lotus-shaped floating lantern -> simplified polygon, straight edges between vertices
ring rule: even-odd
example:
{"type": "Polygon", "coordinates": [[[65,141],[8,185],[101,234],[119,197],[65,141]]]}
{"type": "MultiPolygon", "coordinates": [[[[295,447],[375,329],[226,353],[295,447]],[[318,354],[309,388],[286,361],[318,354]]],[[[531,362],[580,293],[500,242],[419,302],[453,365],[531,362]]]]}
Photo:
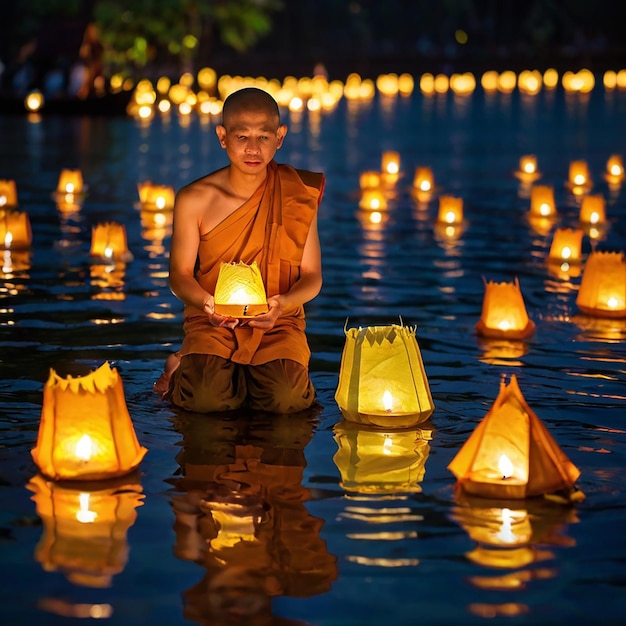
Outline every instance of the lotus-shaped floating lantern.
{"type": "Polygon", "coordinates": [[[344,420],[334,426],[334,438],[338,448],[333,460],[341,475],[341,485],[347,492],[368,494],[417,493],[422,492],[421,483],[424,478],[426,461],[430,452],[430,442],[432,438],[432,428],[426,428],[424,423],[418,428],[396,430],[367,426],[344,420]]]}
{"type": "Polygon", "coordinates": [[[485,289],[483,299],[481,317],[475,327],[476,332],[484,337],[499,338],[521,339],[531,336],[535,329],[535,324],[528,316],[518,279],[517,278],[512,282],[505,282],[485,281],[485,289]]]}
{"type": "Polygon", "coordinates": [[[584,267],[576,304],[582,312],[592,316],[615,318],[626,318],[626,263],[623,252],[593,251],[588,257],[584,267]]]}
{"type": "Polygon", "coordinates": [[[98,480],[122,476],[136,469],[148,450],[139,445],[125,401],[122,381],[117,371],[106,362],[101,367],[85,376],[61,378],[53,369],[44,387],[42,412],[36,446],[32,451],[34,461],[44,475],[56,480],[98,480]]]}
{"type": "Polygon", "coordinates": [[[10,208],[14,208],[18,205],[18,201],[16,184],[14,180],[0,180],[0,210],[10,208]]]}
{"type": "Polygon", "coordinates": [[[0,209],[0,249],[11,250],[20,250],[30,248],[32,243],[32,231],[29,217],[27,212],[10,209],[0,209]]]}
{"type": "Polygon", "coordinates": [[[43,523],[43,533],[36,548],[35,557],[46,571],[61,571],[74,584],[90,587],[110,587],[113,576],[123,571],[127,563],[129,550],[126,534],[137,518],[137,508],[143,504],[142,486],[135,480],[110,480],[95,484],[85,483],[79,486],[51,481],[38,474],[29,481],[27,488],[35,494],[31,497],[36,504],[36,510],[43,523]]]}
{"type": "Polygon", "coordinates": [[[338,386],[335,395],[335,399],[345,419],[360,423],[387,428],[408,428],[424,421],[434,412],[434,406],[416,335],[416,327],[393,324],[385,326],[373,326],[344,329],[346,339],[342,353],[338,386]]]}
{"type": "Polygon", "coordinates": [[[92,257],[101,259],[107,261],[116,261],[127,262],[133,260],[134,257],[128,248],[126,230],[124,225],[116,222],[103,222],[92,227],[92,237],[90,254],[92,257]]]}
{"type": "Polygon", "coordinates": [[[449,195],[442,195],[439,199],[439,208],[437,221],[441,224],[453,225],[463,223],[463,202],[462,198],[449,195]]]}
{"type": "Polygon", "coordinates": [[[582,241],[584,233],[581,229],[564,228],[560,228],[555,230],[548,256],[548,262],[561,264],[566,263],[570,265],[580,263],[582,259],[582,241]]]}
{"type": "Polygon", "coordinates": [[[534,155],[528,154],[530,155],[523,155],[519,161],[519,169],[515,172],[515,176],[522,182],[527,184],[535,181],[541,177],[541,175],[538,170],[537,157],[534,155]]]}
{"type": "Polygon", "coordinates": [[[140,203],[143,210],[162,211],[170,210],[174,207],[175,193],[173,187],[165,185],[154,184],[150,181],[145,181],[137,184],[140,203]]]}
{"type": "Polygon", "coordinates": [[[609,157],[606,166],[605,179],[610,186],[619,186],[623,182],[625,174],[624,173],[624,167],[622,155],[614,154],[609,157]]]}
{"type": "Polygon", "coordinates": [[[555,218],[557,215],[554,191],[553,187],[548,185],[532,185],[530,192],[530,210],[529,214],[531,217],[544,218],[555,218]]]}
{"type": "Polygon", "coordinates": [[[466,441],[448,466],[449,470],[456,476],[458,485],[465,493],[490,498],[519,499],[558,492],[573,492],[575,483],[581,473],[563,452],[545,426],[528,405],[520,389],[516,378],[513,374],[508,385],[502,379],[499,393],[491,408],[466,441]]]}
{"type": "Polygon", "coordinates": [[[215,312],[222,315],[240,318],[253,317],[268,311],[267,298],[262,277],[257,263],[253,261],[250,265],[242,262],[236,263],[221,263],[214,296],[214,306],[215,312]]]}
{"type": "Polygon", "coordinates": [[[72,195],[82,194],[84,191],[84,185],[82,171],[78,169],[63,169],[60,174],[59,177],[56,190],[57,194],[72,195]]]}

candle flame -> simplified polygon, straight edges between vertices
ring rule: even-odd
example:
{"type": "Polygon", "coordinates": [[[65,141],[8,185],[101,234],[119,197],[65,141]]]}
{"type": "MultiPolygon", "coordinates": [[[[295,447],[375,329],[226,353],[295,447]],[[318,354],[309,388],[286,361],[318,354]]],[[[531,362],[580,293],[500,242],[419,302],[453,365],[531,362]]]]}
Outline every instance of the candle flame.
{"type": "Polygon", "coordinates": [[[383,406],[385,410],[386,411],[390,413],[393,407],[393,397],[391,393],[387,390],[386,390],[383,395],[383,406]]]}
{"type": "Polygon", "coordinates": [[[244,288],[240,288],[233,292],[228,300],[228,304],[246,304],[249,300],[247,292],[244,288]]]}
{"type": "Polygon", "coordinates": [[[162,196],[158,196],[155,201],[155,204],[158,209],[163,209],[165,206],[166,202],[164,197],[162,196]]]}
{"type": "Polygon", "coordinates": [[[513,472],[513,465],[511,461],[506,454],[502,454],[498,461],[498,467],[499,471],[503,478],[508,478],[512,476],[513,472]]]}
{"type": "Polygon", "coordinates": [[[552,210],[550,205],[549,204],[545,202],[540,205],[539,209],[539,213],[543,216],[547,216],[551,214],[552,210]]]}
{"type": "Polygon", "coordinates": [[[448,211],[445,216],[445,221],[450,224],[455,222],[456,220],[456,215],[454,211],[448,211]]]}
{"type": "Polygon", "coordinates": [[[399,164],[396,162],[390,162],[389,164],[388,162],[386,169],[387,173],[392,174],[398,174],[399,172],[399,164]]]}
{"type": "Polygon", "coordinates": [[[568,246],[564,246],[561,252],[561,258],[564,259],[568,259],[572,256],[572,251],[570,247],[568,246]]]}
{"type": "Polygon", "coordinates": [[[525,172],[529,174],[535,172],[535,165],[532,161],[527,161],[526,163],[525,161],[523,168],[525,172]]]}
{"type": "Polygon", "coordinates": [[[75,450],[75,456],[84,461],[89,461],[93,453],[93,444],[91,438],[86,434],[81,437],[81,438],[76,445],[75,450]]]}
{"type": "Polygon", "coordinates": [[[65,192],[68,194],[73,194],[75,190],[75,187],[73,183],[67,183],[65,187],[65,192]]]}
{"type": "Polygon", "coordinates": [[[76,518],[79,522],[84,523],[93,523],[97,517],[97,513],[89,509],[90,497],[90,493],[79,493],[79,501],[80,509],[76,513],[76,518]]]}
{"type": "Polygon", "coordinates": [[[576,174],[573,179],[574,184],[577,185],[584,185],[586,180],[586,178],[584,174],[576,174]]]}
{"type": "Polygon", "coordinates": [[[589,221],[592,224],[596,224],[598,223],[600,218],[598,212],[594,211],[590,214],[589,221]]]}
{"type": "Polygon", "coordinates": [[[619,308],[619,302],[618,298],[614,296],[610,296],[607,301],[607,306],[611,309],[615,309],[619,308]]]}
{"type": "Polygon", "coordinates": [[[4,195],[0,195],[0,207],[4,206],[7,202],[7,197],[4,195]]]}
{"type": "Polygon", "coordinates": [[[613,176],[621,176],[623,172],[621,167],[618,163],[617,165],[616,163],[611,165],[610,170],[610,174],[613,176]]]}
{"type": "Polygon", "coordinates": [[[503,320],[498,323],[498,328],[501,330],[506,331],[510,329],[511,325],[509,321],[507,320],[503,320]]]}
{"type": "Polygon", "coordinates": [[[431,185],[430,181],[426,180],[423,180],[420,184],[420,189],[423,191],[430,191],[431,189],[431,185]]]}
{"type": "Polygon", "coordinates": [[[104,251],[104,256],[109,259],[113,257],[113,250],[111,246],[107,246],[104,251]]]}
{"type": "Polygon", "coordinates": [[[9,248],[10,247],[13,240],[13,236],[11,232],[9,231],[7,231],[5,237],[5,239],[4,244],[6,248],[9,248]]]}

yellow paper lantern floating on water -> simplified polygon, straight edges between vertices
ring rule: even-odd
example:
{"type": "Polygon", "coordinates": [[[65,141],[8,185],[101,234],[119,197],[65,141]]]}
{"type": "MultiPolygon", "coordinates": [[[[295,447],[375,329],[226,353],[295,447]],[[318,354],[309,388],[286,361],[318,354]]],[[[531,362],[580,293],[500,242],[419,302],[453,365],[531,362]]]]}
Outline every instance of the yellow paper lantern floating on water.
{"type": "Polygon", "coordinates": [[[581,229],[564,228],[560,228],[555,230],[548,256],[548,262],[555,263],[579,264],[582,259],[582,241],[584,233],[581,229]]]}
{"type": "Polygon", "coordinates": [[[116,261],[127,262],[133,260],[134,257],[128,248],[125,225],[115,222],[103,222],[92,227],[92,237],[90,255],[96,258],[100,258],[107,261],[116,261]]]}
{"type": "Polygon", "coordinates": [[[81,170],[77,169],[63,169],[60,173],[56,190],[58,194],[81,194],[84,190],[84,184],[81,170]]]}
{"type": "Polygon", "coordinates": [[[371,170],[368,170],[361,173],[359,179],[360,190],[364,191],[367,189],[378,189],[380,186],[382,181],[380,172],[371,170]]]}
{"type": "Polygon", "coordinates": [[[44,387],[42,413],[36,445],[32,452],[34,461],[44,475],[55,480],[98,480],[122,476],[136,469],[148,450],[139,445],[125,401],[122,381],[116,369],[112,369],[106,361],[101,367],[85,376],[61,378],[53,369],[44,387]]]}
{"type": "Polygon", "coordinates": [[[476,332],[484,337],[497,338],[524,339],[532,335],[535,329],[535,324],[528,316],[518,279],[511,282],[505,282],[485,281],[485,288],[483,300],[481,317],[475,327],[476,332]]]}
{"type": "Polygon", "coordinates": [[[426,428],[423,423],[420,428],[412,428],[396,430],[367,426],[344,420],[334,426],[334,440],[339,448],[332,459],[341,473],[341,487],[350,493],[371,494],[420,493],[425,473],[425,465],[430,452],[430,442],[432,438],[432,428],[426,428]]]}
{"type": "Polygon", "coordinates": [[[615,154],[610,156],[608,160],[607,159],[606,170],[604,176],[610,187],[611,186],[618,186],[623,182],[625,174],[624,173],[624,165],[622,156],[618,154],[615,154]]]}
{"type": "Polygon", "coordinates": [[[529,213],[531,217],[547,218],[551,219],[556,217],[557,214],[554,191],[553,187],[548,185],[532,185],[530,192],[530,211],[529,213]]]}
{"type": "Polygon", "coordinates": [[[222,263],[216,285],[214,299],[214,308],[215,312],[222,315],[240,318],[252,317],[268,311],[267,299],[263,281],[258,264],[254,261],[249,265],[243,262],[235,263],[222,263]]]}
{"type": "Polygon", "coordinates": [[[490,498],[518,499],[560,492],[573,492],[575,483],[581,473],[563,452],[545,426],[528,405],[519,387],[516,376],[512,375],[508,385],[502,379],[499,393],[492,406],[447,467],[456,476],[458,487],[468,494],[490,498]]]}
{"type": "Polygon", "coordinates": [[[128,561],[129,550],[127,532],[137,519],[137,507],[142,506],[144,497],[141,486],[136,480],[128,479],[109,480],[96,483],[80,483],[76,486],[72,483],[59,483],[48,480],[39,474],[29,481],[27,488],[35,494],[31,497],[36,505],[36,511],[43,523],[43,532],[35,551],[35,558],[46,571],[60,571],[74,584],[96,588],[102,588],[111,586],[113,576],[123,571],[128,561]]]}
{"type": "Polygon", "coordinates": [[[581,282],[576,301],[577,307],[584,313],[593,316],[612,318],[626,318],[626,263],[623,252],[616,252],[594,251],[589,256],[584,266],[581,282]]]}
{"type": "Polygon", "coordinates": [[[163,211],[173,209],[175,196],[174,190],[171,186],[155,184],[149,181],[145,181],[137,184],[140,202],[142,209],[146,210],[163,211]]]}
{"type": "Polygon", "coordinates": [[[388,150],[383,152],[381,159],[381,169],[383,182],[393,186],[398,179],[400,174],[400,155],[398,151],[388,150]]]}
{"type": "Polygon", "coordinates": [[[570,163],[569,168],[568,179],[566,186],[576,195],[581,195],[590,190],[593,186],[589,169],[587,162],[584,160],[575,160],[570,163]]]}
{"type": "Polygon", "coordinates": [[[439,197],[439,205],[437,221],[440,223],[449,225],[458,224],[463,222],[463,199],[461,198],[449,195],[443,195],[439,197]]]}
{"type": "Polygon", "coordinates": [[[595,226],[603,225],[606,221],[606,204],[604,196],[600,194],[594,194],[592,195],[587,195],[582,198],[579,215],[579,219],[582,224],[585,224],[595,226]]]}
{"type": "Polygon", "coordinates": [[[346,339],[342,353],[338,386],[335,395],[335,399],[345,419],[359,423],[387,428],[408,428],[425,421],[434,411],[434,405],[416,336],[416,328],[392,324],[385,326],[373,326],[344,329],[346,339]]]}
{"type": "Polygon", "coordinates": [[[414,191],[418,193],[432,193],[434,189],[434,177],[432,168],[427,166],[417,166],[414,173],[413,186],[414,191]]]}
{"type": "Polygon", "coordinates": [[[32,243],[32,231],[29,217],[26,212],[9,209],[4,210],[0,208],[0,249],[11,250],[18,250],[30,248],[32,243]]]}
{"type": "Polygon", "coordinates": [[[14,180],[0,180],[0,210],[2,209],[15,208],[18,204],[17,188],[14,180]]]}
{"type": "Polygon", "coordinates": [[[538,169],[537,159],[536,155],[529,154],[520,157],[519,164],[519,169],[515,172],[515,176],[524,183],[531,183],[542,177],[538,169]]]}
{"type": "Polygon", "coordinates": [[[359,208],[360,208],[366,211],[386,211],[388,207],[387,199],[383,191],[379,188],[372,188],[363,190],[359,203],[359,208]]]}

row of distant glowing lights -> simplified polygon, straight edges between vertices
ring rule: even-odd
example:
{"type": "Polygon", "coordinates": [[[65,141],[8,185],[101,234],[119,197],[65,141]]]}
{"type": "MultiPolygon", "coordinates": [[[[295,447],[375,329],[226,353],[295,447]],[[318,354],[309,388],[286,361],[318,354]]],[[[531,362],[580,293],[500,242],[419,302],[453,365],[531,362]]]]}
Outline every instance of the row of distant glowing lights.
{"type": "MultiPolygon", "coordinates": [[[[592,194],[593,184],[587,161],[575,160],[570,163],[566,186],[574,196],[580,199],[579,222],[585,228],[556,228],[547,258],[549,264],[558,266],[563,274],[580,276],[582,260],[582,242],[585,231],[592,241],[602,237],[607,222],[605,197],[601,194],[592,194]]],[[[622,252],[601,252],[594,250],[585,263],[584,279],[577,298],[577,305],[584,313],[594,316],[619,318],[626,317],[626,263],[622,252]]],[[[393,196],[400,173],[400,154],[396,151],[385,151],[382,156],[380,171],[366,171],[361,174],[359,183],[361,192],[359,204],[370,227],[377,227],[386,220],[389,197],[393,196]]],[[[489,336],[518,338],[519,333],[533,332],[534,328],[527,317],[519,284],[515,282],[502,284],[486,283],[487,291],[501,291],[506,295],[497,309],[497,315],[484,310],[482,323],[477,329],[479,333],[489,336]]],[[[520,158],[519,167],[515,174],[522,184],[529,186],[530,205],[528,216],[530,223],[545,234],[550,232],[558,217],[553,186],[535,183],[541,177],[535,155],[525,155],[520,158]]],[[[450,240],[460,236],[463,230],[463,199],[457,196],[442,194],[438,199],[437,233],[450,240]]],[[[415,170],[412,187],[412,196],[420,203],[426,203],[431,199],[435,188],[432,167],[417,166],[415,170]]],[[[625,175],[622,155],[614,154],[608,158],[603,176],[612,191],[619,190],[625,175]]]]}

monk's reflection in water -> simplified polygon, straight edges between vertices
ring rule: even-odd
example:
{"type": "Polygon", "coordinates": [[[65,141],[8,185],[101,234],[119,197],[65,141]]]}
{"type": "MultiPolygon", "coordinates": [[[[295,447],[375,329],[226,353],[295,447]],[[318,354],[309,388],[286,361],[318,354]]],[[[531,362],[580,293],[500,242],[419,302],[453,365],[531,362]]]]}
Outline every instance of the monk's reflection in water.
{"type": "Polygon", "coordinates": [[[202,580],[184,592],[184,616],[199,624],[262,626],[295,625],[301,622],[275,616],[272,612],[272,598],[280,595],[306,597],[328,592],[337,576],[337,564],[320,535],[323,521],[310,515],[305,505],[312,495],[302,484],[306,462],[304,449],[313,436],[318,410],[314,408],[295,415],[271,415],[255,413],[219,414],[206,415],[183,413],[175,418],[174,426],[182,435],[182,449],[176,459],[180,466],[179,476],[170,481],[176,489],[171,501],[175,516],[175,555],[202,565],[207,571],[202,580]]]}

